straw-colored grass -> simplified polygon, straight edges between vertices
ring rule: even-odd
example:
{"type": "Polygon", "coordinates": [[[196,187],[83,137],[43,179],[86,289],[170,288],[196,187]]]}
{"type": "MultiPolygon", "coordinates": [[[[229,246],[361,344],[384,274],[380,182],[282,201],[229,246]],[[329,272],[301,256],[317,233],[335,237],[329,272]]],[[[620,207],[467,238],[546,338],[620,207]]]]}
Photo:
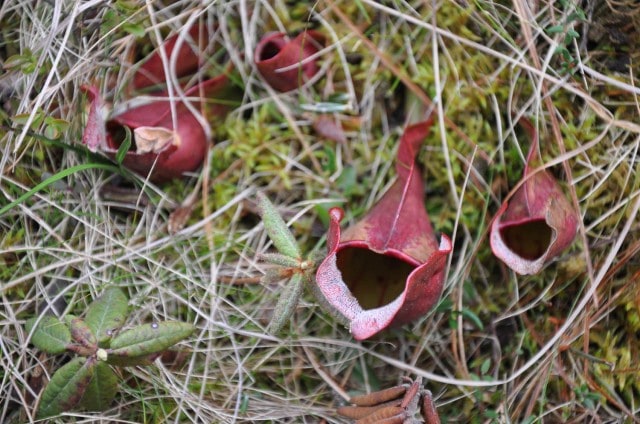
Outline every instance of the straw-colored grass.
{"type": "Polygon", "coordinates": [[[421,376],[434,395],[443,422],[634,422],[640,410],[640,288],[639,284],[640,132],[636,46],[640,33],[638,8],[609,0],[571,1],[389,1],[249,2],[97,0],[81,1],[12,0],[0,3],[0,383],[0,423],[31,422],[41,384],[69,357],[44,355],[28,343],[23,323],[38,312],[79,313],[109,285],[121,286],[131,298],[131,324],[166,319],[189,321],[198,327],[193,337],[177,346],[184,354],[175,365],[157,360],[153,366],[125,369],[113,407],[101,413],[71,411],[57,422],[345,422],[333,413],[347,395],[396,385],[402,376],[421,376]],[[427,188],[426,202],[435,231],[451,235],[455,245],[447,269],[446,285],[440,305],[422,320],[362,342],[355,342],[347,330],[321,308],[308,290],[282,334],[269,334],[266,329],[283,284],[255,284],[268,267],[256,257],[272,248],[255,210],[255,192],[262,191],[275,203],[306,252],[323,251],[327,209],[335,204],[347,209],[345,226],[362,215],[394,180],[392,161],[403,124],[432,110],[438,118],[420,156],[427,188]],[[202,174],[158,186],[102,169],[78,170],[7,208],[31,188],[72,167],[99,161],[80,145],[88,104],[79,86],[90,83],[117,99],[131,74],[134,59],[152,51],[165,37],[196,21],[216,25],[215,38],[232,64],[244,97],[234,112],[213,128],[214,143],[202,174]],[[491,255],[487,235],[492,216],[521,175],[530,141],[515,123],[524,115],[540,130],[542,160],[563,184],[582,221],[574,245],[536,276],[518,277],[491,255]],[[327,35],[319,76],[299,90],[280,95],[266,86],[253,65],[252,53],[261,36],[271,31],[297,32],[311,26],[327,35]],[[299,107],[328,100],[332,94],[342,94],[351,110],[341,114],[348,141],[343,144],[321,138],[311,127],[314,114],[299,107]],[[172,235],[167,229],[172,212],[190,197],[195,198],[193,212],[183,228],[172,235]],[[129,197],[113,197],[113,186],[130,188],[129,197]]]}

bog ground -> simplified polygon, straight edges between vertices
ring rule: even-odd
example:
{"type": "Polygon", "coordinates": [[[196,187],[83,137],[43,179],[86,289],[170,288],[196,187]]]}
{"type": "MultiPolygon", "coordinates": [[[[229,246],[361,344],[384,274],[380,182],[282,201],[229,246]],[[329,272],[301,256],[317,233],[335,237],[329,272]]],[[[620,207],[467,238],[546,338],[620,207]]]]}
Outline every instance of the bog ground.
{"type": "Polygon", "coordinates": [[[126,329],[155,322],[178,321],[194,324],[196,331],[150,365],[117,369],[118,390],[113,403],[100,413],[73,408],[51,422],[350,422],[335,413],[348,397],[397,385],[403,377],[420,378],[433,397],[442,422],[507,423],[634,423],[640,410],[640,219],[640,132],[639,71],[640,7],[629,0],[453,1],[259,1],[13,0],[0,5],[0,423],[33,422],[39,393],[55,371],[72,360],[73,354],[46,354],[31,344],[25,322],[40,315],[81,315],[109,287],[119,287],[130,299],[126,329]],[[424,203],[436,235],[449,235],[454,245],[446,263],[443,293],[435,307],[419,319],[361,342],[315,298],[310,282],[282,331],[270,332],[268,326],[287,279],[262,277],[275,268],[259,256],[276,251],[258,214],[257,193],[264,193],[287,223],[304,257],[324,258],[330,207],[344,208],[343,229],[359,221],[396,181],[395,158],[404,127],[432,115],[435,121],[416,158],[424,184],[424,203]],[[207,30],[206,57],[191,72],[187,84],[227,75],[234,95],[216,97],[215,111],[200,122],[209,147],[200,167],[166,183],[126,170],[115,153],[91,152],[82,142],[92,104],[86,87],[95,87],[113,114],[124,111],[138,93],[132,82],[142,60],[176,34],[186,34],[194,25],[207,30]],[[576,239],[534,275],[518,275],[492,254],[489,239],[491,221],[521,180],[532,135],[517,122],[527,118],[539,136],[540,168],[549,172],[579,217],[576,239]],[[316,30],[324,39],[311,58],[318,70],[299,87],[282,93],[257,68],[255,51],[264,36],[282,31],[290,41],[305,30],[316,30]]]}

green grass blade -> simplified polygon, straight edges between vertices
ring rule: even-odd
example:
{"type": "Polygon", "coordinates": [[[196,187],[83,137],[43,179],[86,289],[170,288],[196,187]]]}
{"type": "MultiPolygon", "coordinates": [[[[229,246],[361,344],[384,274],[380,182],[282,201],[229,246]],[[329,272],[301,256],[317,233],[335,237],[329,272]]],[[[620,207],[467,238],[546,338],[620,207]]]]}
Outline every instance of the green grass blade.
{"type": "Polygon", "coordinates": [[[58,181],[75,173],[90,169],[101,169],[111,171],[117,171],[117,167],[110,165],[89,163],[91,164],[83,164],[74,166],[57,173],[38,184],[35,187],[23,194],[13,201],[0,209],[0,217],[8,211],[31,197],[35,194],[58,181]]]}

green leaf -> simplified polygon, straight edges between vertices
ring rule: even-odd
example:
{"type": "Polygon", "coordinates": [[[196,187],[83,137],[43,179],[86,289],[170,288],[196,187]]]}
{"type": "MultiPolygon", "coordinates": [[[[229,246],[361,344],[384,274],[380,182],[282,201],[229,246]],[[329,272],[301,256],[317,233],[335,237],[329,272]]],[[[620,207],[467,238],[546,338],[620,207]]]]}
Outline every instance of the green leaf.
{"type": "Polygon", "coordinates": [[[118,288],[112,287],[107,289],[99,298],[89,305],[85,318],[85,322],[97,339],[98,344],[102,345],[110,339],[113,332],[123,325],[127,316],[128,310],[128,300],[125,294],[118,288]]]}
{"type": "Polygon", "coordinates": [[[1,216],[17,205],[23,202],[38,192],[64,178],[77,172],[90,169],[100,169],[114,171],[114,167],[110,165],[95,163],[90,163],[88,164],[80,164],[61,171],[40,183],[8,204],[0,208],[0,216],[1,216]]]}
{"type": "Polygon", "coordinates": [[[159,353],[155,353],[150,355],[134,357],[118,356],[111,354],[107,357],[106,363],[110,365],[121,367],[142,366],[146,366],[151,365],[160,354],[159,353]]]}
{"type": "Polygon", "coordinates": [[[145,324],[121,333],[112,340],[109,355],[132,357],[144,356],[162,351],[192,334],[195,328],[192,324],[179,322],[165,322],[145,324]]]}
{"type": "Polygon", "coordinates": [[[125,131],[125,136],[116,153],[115,158],[117,163],[121,165],[125,157],[131,146],[132,140],[131,132],[130,128],[125,125],[123,127],[125,131]]]}
{"type": "Polygon", "coordinates": [[[46,117],[44,121],[46,126],[45,127],[44,136],[50,139],[59,139],[64,131],[66,131],[70,125],[68,121],[51,117],[46,117]]]}
{"type": "Polygon", "coordinates": [[[327,145],[323,146],[323,151],[326,157],[322,164],[323,170],[329,173],[329,174],[333,174],[337,169],[337,161],[335,152],[332,148],[327,145]]]}
{"type": "Polygon", "coordinates": [[[480,318],[472,311],[468,309],[464,308],[460,312],[463,317],[466,318],[474,323],[478,328],[478,329],[483,330],[484,328],[483,324],[480,318]]]}
{"type": "Polygon", "coordinates": [[[586,15],[582,9],[578,8],[567,17],[567,22],[572,22],[578,20],[586,21],[586,15]]]}
{"type": "Polygon", "coordinates": [[[299,268],[301,263],[299,259],[295,258],[291,258],[291,257],[276,253],[274,254],[270,253],[266,253],[259,256],[262,261],[268,262],[272,264],[278,265],[282,267],[293,268],[299,268]]]}
{"type": "Polygon", "coordinates": [[[549,34],[553,34],[560,33],[564,32],[564,26],[562,25],[557,25],[553,26],[547,27],[545,31],[549,34]]]}
{"type": "Polygon", "coordinates": [[[80,404],[84,409],[92,411],[102,411],[107,409],[111,404],[117,392],[118,386],[118,381],[117,376],[110,366],[103,362],[97,362],[93,375],[88,385],[80,402],[80,404]]]}
{"type": "Polygon", "coordinates": [[[71,334],[72,339],[76,342],[83,346],[93,349],[97,349],[97,340],[93,332],[90,328],[85,321],[78,317],[71,316],[69,317],[65,317],[65,321],[68,323],[71,334]]]}
{"type": "Polygon", "coordinates": [[[140,24],[129,23],[125,23],[121,26],[125,31],[133,35],[138,38],[142,38],[145,34],[145,30],[144,26],[140,24]]]}
{"type": "Polygon", "coordinates": [[[282,254],[297,259],[301,259],[301,253],[294,237],[287,227],[284,221],[278,213],[274,206],[263,193],[257,193],[259,203],[259,207],[264,225],[266,231],[278,251],[282,254]]]}
{"type": "Polygon", "coordinates": [[[76,357],[55,372],[42,394],[40,400],[37,417],[42,418],[53,416],[69,410],[76,406],[81,399],[92,378],[96,362],[94,359],[88,359],[84,357],[76,357]]]}
{"type": "Polygon", "coordinates": [[[38,322],[38,317],[31,318],[26,324],[26,329],[27,333],[31,333],[32,329],[37,322],[37,327],[33,333],[31,339],[31,343],[37,348],[45,352],[52,354],[58,354],[64,352],[71,341],[71,334],[68,326],[53,316],[45,316],[38,322]]]}
{"type": "Polygon", "coordinates": [[[344,196],[348,198],[354,195],[360,195],[364,194],[364,190],[362,185],[358,183],[357,176],[357,172],[355,167],[351,166],[345,166],[342,171],[340,175],[336,181],[337,186],[343,194],[344,196]]]}
{"type": "Polygon", "coordinates": [[[579,33],[573,29],[568,29],[566,35],[572,38],[579,38],[579,33]]]}
{"type": "Polygon", "coordinates": [[[2,68],[8,70],[15,68],[19,68],[22,73],[29,74],[34,72],[38,61],[37,57],[33,53],[30,49],[26,49],[23,54],[19,55],[14,55],[7,58],[4,62],[2,68]]]}
{"type": "Polygon", "coordinates": [[[289,282],[286,285],[280,296],[275,308],[272,319],[267,330],[271,333],[277,333],[286,325],[295,310],[303,291],[303,279],[302,274],[298,273],[293,275],[289,282]]]}
{"type": "Polygon", "coordinates": [[[490,358],[486,358],[481,365],[480,370],[481,374],[484,375],[489,371],[491,364],[491,360],[490,358]]]}
{"type": "Polygon", "coordinates": [[[22,114],[19,114],[12,117],[12,122],[17,125],[21,125],[23,126],[27,124],[27,123],[33,114],[31,122],[31,128],[39,127],[42,123],[44,121],[45,117],[42,111],[35,112],[22,114]]]}

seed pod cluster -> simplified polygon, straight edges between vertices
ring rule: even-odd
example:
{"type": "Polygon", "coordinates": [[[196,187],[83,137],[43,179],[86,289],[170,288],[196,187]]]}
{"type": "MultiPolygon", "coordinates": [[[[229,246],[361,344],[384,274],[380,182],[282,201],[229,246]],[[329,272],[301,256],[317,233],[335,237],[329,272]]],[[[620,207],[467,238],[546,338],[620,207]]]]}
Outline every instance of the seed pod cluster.
{"type": "Polygon", "coordinates": [[[429,424],[440,424],[440,420],[433,402],[431,392],[422,387],[422,381],[419,376],[415,381],[407,378],[403,384],[394,387],[363,395],[355,396],[350,399],[351,405],[338,408],[337,413],[344,417],[353,419],[355,424],[416,424],[420,423],[429,424]],[[415,418],[418,408],[422,419],[415,418]]]}

